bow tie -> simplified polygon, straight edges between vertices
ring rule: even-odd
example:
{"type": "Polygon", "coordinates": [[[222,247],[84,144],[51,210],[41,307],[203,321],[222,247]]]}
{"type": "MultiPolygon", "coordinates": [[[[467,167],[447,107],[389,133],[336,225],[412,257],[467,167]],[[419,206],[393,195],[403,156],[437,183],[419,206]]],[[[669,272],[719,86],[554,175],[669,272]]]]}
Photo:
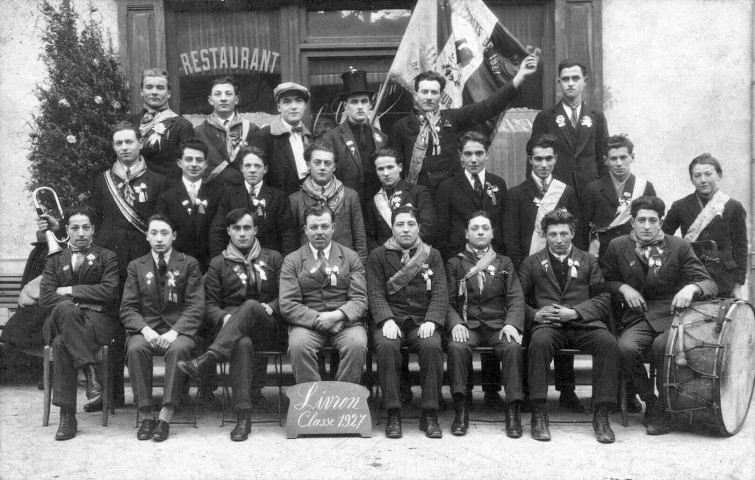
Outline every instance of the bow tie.
{"type": "Polygon", "coordinates": [[[293,127],[291,128],[291,132],[295,134],[299,134],[301,135],[303,131],[303,127],[299,126],[295,127],[293,127]]]}

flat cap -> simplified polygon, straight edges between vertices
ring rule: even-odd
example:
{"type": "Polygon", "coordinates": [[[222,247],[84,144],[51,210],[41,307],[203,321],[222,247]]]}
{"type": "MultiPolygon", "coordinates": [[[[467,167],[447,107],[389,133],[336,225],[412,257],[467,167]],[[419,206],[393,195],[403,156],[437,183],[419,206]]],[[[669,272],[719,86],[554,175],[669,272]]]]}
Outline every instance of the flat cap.
{"type": "Polygon", "coordinates": [[[281,95],[288,92],[298,92],[304,96],[305,101],[309,101],[310,97],[310,94],[307,88],[303,86],[293,82],[286,82],[278,85],[274,90],[274,95],[277,102],[281,95]]]}

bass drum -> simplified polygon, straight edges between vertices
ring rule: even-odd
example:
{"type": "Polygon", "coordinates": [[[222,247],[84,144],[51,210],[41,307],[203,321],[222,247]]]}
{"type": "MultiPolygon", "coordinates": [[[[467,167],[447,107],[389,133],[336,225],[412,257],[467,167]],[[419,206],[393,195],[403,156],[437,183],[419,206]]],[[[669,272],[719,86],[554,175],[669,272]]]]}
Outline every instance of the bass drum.
{"type": "Polygon", "coordinates": [[[667,410],[678,420],[682,420],[694,426],[714,427],[724,436],[734,435],[740,430],[746,418],[751,401],[755,376],[755,309],[747,302],[730,299],[721,299],[708,302],[695,302],[675,318],[668,336],[664,359],[664,391],[667,410]]]}

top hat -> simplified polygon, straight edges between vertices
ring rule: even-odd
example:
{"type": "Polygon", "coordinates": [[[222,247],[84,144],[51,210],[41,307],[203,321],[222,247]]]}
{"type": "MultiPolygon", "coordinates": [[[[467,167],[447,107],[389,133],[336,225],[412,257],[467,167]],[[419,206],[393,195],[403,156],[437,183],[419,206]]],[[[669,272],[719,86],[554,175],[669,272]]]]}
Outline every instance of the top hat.
{"type": "Polygon", "coordinates": [[[303,97],[305,101],[309,101],[310,97],[310,94],[307,88],[303,86],[293,82],[286,82],[278,85],[274,90],[274,96],[277,102],[282,94],[289,92],[295,92],[299,94],[303,97]]]}
{"type": "Polygon", "coordinates": [[[344,84],[344,92],[339,95],[340,99],[344,101],[350,96],[358,94],[365,94],[371,96],[375,94],[375,90],[370,90],[367,84],[367,71],[350,69],[350,71],[343,73],[341,77],[344,84]]]}

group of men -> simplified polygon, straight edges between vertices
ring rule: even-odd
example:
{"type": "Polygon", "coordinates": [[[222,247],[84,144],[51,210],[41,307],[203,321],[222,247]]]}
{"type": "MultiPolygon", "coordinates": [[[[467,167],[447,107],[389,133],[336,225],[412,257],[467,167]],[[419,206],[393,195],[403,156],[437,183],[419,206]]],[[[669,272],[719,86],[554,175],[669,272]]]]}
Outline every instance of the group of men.
{"type": "MultiPolygon", "coordinates": [[[[617,402],[619,371],[630,377],[632,388],[646,403],[647,433],[667,433],[668,421],[641,364],[644,354],[662,343],[672,312],[720,291],[688,242],[661,231],[666,208],[649,183],[632,175],[633,145],[625,136],[609,137],[604,115],[582,101],[587,69],[569,60],[557,67],[564,101],[538,114],[527,150],[529,170],[525,182],[508,191],[504,180],[486,170],[491,141],[472,127],[502,112],[538,65],[534,56],[524,58],[514,79],[484,101],[456,109],[439,110],[445,78],[430,70],[415,79],[415,110],[395,124],[387,137],[369,122],[373,95],[361,70],[343,74],[345,121],[316,141],[303,123],[310,95],[306,87],[287,81],[274,90],[279,116],[260,129],[236,112],[240,92],[229,76],[214,80],[208,100],[215,111],[196,129],[169,109],[170,81],[164,70],[147,69],[142,76],[143,113],[114,127],[113,144],[118,160],[94,181],[94,210],[73,208],[62,221],[70,237],[69,247],[48,260],[41,288],[41,305],[52,307],[47,334],[55,352],[54,403],[61,408],[57,440],[73,438],[76,432],[76,370],[86,371],[88,397],[95,406],[102,393],[94,352],[126,331],[125,355],[135,399],[143,419],[136,437],[164,441],[186,376],[203,378],[220,361],[229,361],[234,407],[239,417],[230,439],[247,440],[251,426],[251,403],[264,383],[265,364],[254,360],[254,351],[286,342],[296,383],[320,380],[316,353],[327,344],[340,353],[336,381],[360,382],[372,334],[387,417],[386,437],[402,437],[402,345],[419,353],[421,404],[420,428],[430,439],[443,436],[438,420],[446,349],[455,413],[451,434],[465,435],[469,426],[471,349],[490,345],[497,355],[482,366],[490,387],[484,397],[505,404],[507,436],[522,436],[521,413],[527,399],[532,410],[532,438],[548,441],[547,372],[555,351],[570,346],[593,354],[594,429],[600,443],[614,442],[608,415],[617,402]],[[152,412],[152,356],[165,355],[165,384],[160,413],[152,412]],[[608,328],[612,296],[624,303],[618,340],[608,328]],[[506,402],[495,392],[503,383],[506,402]],[[209,346],[196,351],[201,336],[209,346]]],[[[699,177],[710,195],[697,192],[700,208],[677,213],[677,224],[699,235],[720,218],[741,229],[745,218],[741,204],[718,192],[714,183],[723,175],[716,159],[700,157],[689,167],[692,181],[699,177]]],[[[733,235],[728,251],[736,273],[727,292],[739,297],[746,270],[746,229],[733,235]],[[744,234],[745,264],[741,263],[739,233],[744,234]]],[[[563,405],[580,410],[569,362],[555,362],[563,405]]],[[[54,228],[54,221],[45,216],[39,226],[54,228]]]]}

